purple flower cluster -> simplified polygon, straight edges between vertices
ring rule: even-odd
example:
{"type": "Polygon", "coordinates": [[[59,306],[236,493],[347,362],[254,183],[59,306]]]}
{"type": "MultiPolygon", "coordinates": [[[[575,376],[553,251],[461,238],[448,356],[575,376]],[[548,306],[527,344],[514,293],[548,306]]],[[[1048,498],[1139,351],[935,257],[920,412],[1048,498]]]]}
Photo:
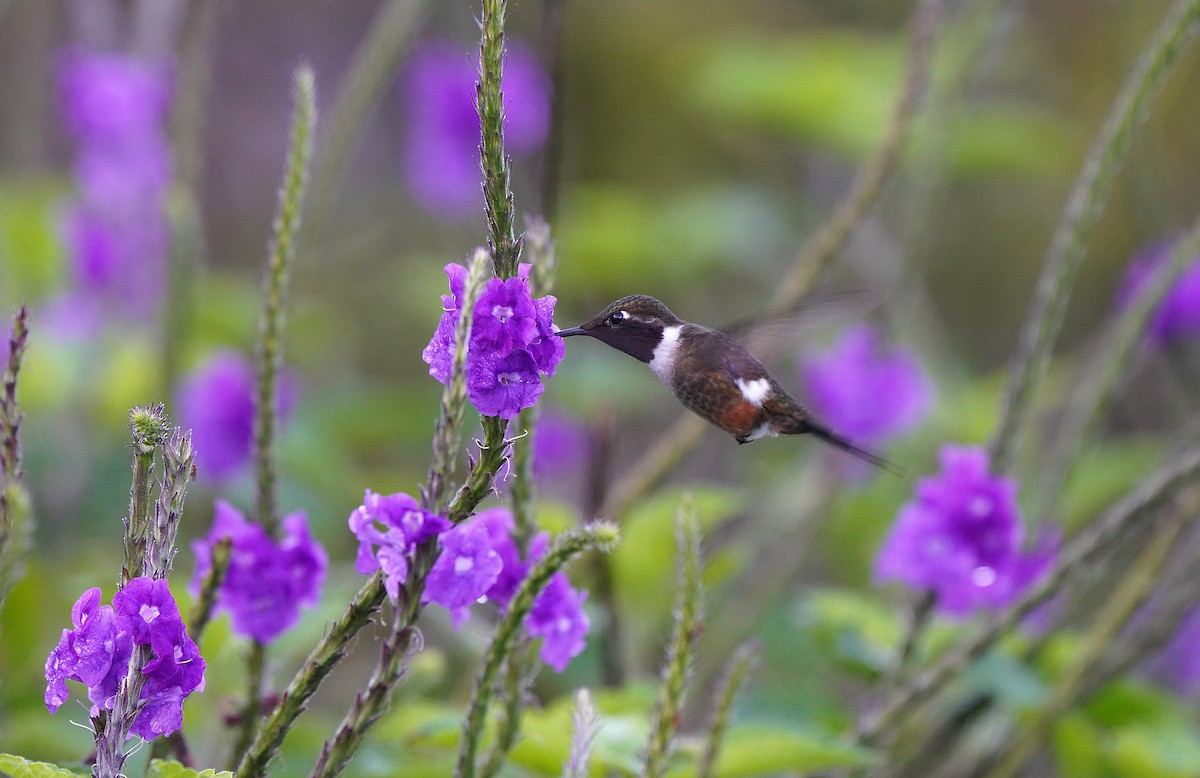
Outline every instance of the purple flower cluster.
{"type": "Polygon", "coordinates": [[[182,702],[191,692],[203,690],[205,665],[196,645],[187,634],[178,608],[164,580],[141,577],[132,580],[114,596],[112,605],[100,605],[101,591],[98,587],[86,591],[72,607],[73,629],[64,629],[59,643],[49,656],[45,666],[46,681],[45,704],[52,714],[68,699],[67,679],[78,681],[87,686],[94,716],[99,710],[112,710],[120,681],[126,676],[135,645],[150,646],[153,657],[140,669],[146,679],[139,697],[143,704],[129,730],[146,740],[177,731],[182,725],[182,702]]]}
{"type": "MultiPolygon", "coordinates": [[[[479,157],[480,123],[474,104],[477,70],[469,52],[447,41],[427,41],[415,49],[402,81],[407,115],[410,119],[404,141],[403,166],[409,185],[424,208],[441,216],[462,216],[478,204],[481,182],[479,157]]],[[[505,151],[516,158],[535,152],[545,140],[549,126],[549,81],[530,51],[508,41],[502,88],[505,117],[505,151]]]]}
{"type": "MultiPolygon", "coordinates": [[[[441,550],[426,579],[423,600],[446,606],[456,627],[464,622],[471,604],[486,600],[505,610],[535,562],[545,553],[549,537],[543,533],[534,538],[524,559],[513,537],[513,518],[504,507],[487,510],[456,526],[445,519],[422,509],[413,498],[403,493],[383,497],[368,490],[364,502],[349,518],[349,527],[360,541],[356,569],[365,575],[382,569],[388,594],[395,600],[408,573],[410,556],[419,544],[438,535],[441,550]]],[[[529,636],[542,638],[541,659],[560,673],[583,649],[590,623],[582,608],[587,594],[575,590],[564,573],[558,572],[538,597],[524,623],[529,636]]]]}
{"type": "Polygon", "coordinates": [[[215,518],[207,537],[191,543],[198,562],[190,589],[196,594],[211,567],[212,547],[227,536],[232,542],[229,569],[217,593],[216,607],[230,611],[234,632],[267,644],[298,621],[301,606],[313,606],[318,602],[326,571],[327,554],[309,533],[305,513],[291,513],[282,520],[283,536],[277,542],[258,524],[247,521],[240,511],[222,500],[215,503],[215,518]]]}
{"type": "Polygon", "coordinates": [[[880,582],[895,580],[935,593],[939,611],[960,617],[980,609],[995,609],[1006,605],[1049,568],[1057,551],[1057,537],[1043,536],[1032,553],[1022,552],[1023,530],[1016,498],[1017,487],[1011,479],[990,475],[987,453],[980,448],[945,446],[940,455],[942,470],[937,476],[918,480],[915,499],[903,505],[875,563],[875,579],[880,582]]]}
{"type": "MultiPolygon", "coordinates": [[[[488,281],[474,308],[466,369],[467,396],[481,414],[512,419],[523,409],[533,406],[544,390],[541,375],[553,375],[565,352],[563,341],[557,335],[552,321],[556,298],[550,294],[533,300],[528,283],[529,265],[521,264],[517,277],[504,280],[494,278],[488,281]]],[[[444,384],[449,381],[452,368],[455,328],[460,315],[467,268],[452,262],[445,267],[451,294],[442,296],[443,314],[432,338],[422,354],[431,375],[444,384]]]]}
{"type": "Polygon", "coordinates": [[[76,144],[75,174],[79,197],[70,207],[66,219],[66,240],[72,252],[77,289],[68,305],[85,311],[101,299],[107,308],[144,317],[157,313],[164,288],[169,240],[164,202],[171,175],[169,147],[164,127],[171,99],[170,70],[124,54],[95,54],[72,48],[61,57],[58,72],[62,112],[68,130],[76,144]]]}
{"type": "Polygon", "coordinates": [[[1200,608],[1194,608],[1184,617],[1171,641],[1165,646],[1162,652],[1148,662],[1147,668],[1153,677],[1159,679],[1181,694],[1187,696],[1195,695],[1200,688],[1200,651],[1196,650],[1200,642],[1200,608]]]}
{"type": "MultiPolygon", "coordinates": [[[[1200,334],[1200,256],[1182,274],[1168,292],[1151,320],[1148,335],[1150,342],[1161,345],[1200,334]]],[[[1170,262],[1171,248],[1170,243],[1162,243],[1142,252],[1129,266],[1117,296],[1118,308],[1126,308],[1147,288],[1154,276],[1170,262]]]]}
{"type": "MultiPolygon", "coordinates": [[[[201,475],[219,481],[225,481],[240,474],[251,460],[256,407],[255,396],[256,372],[250,360],[235,351],[220,351],[183,380],[178,391],[177,401],[181,420],[185,426],[193,431],[193,442],[201,475]]],[[[280,421],[286,421],[294,404],[297,393],[296,382],[290,374],[284,372],[279,383],[278,404],[280,421]]]]}
{"type": "Polygon", "coordinates": [[[933,398],[932,385],[913,356],[899,347],[884,350],[875,331],[866,323],[846,330],[828,352],[804,362],[802,372],[807,393],[820,417],[832,427],[851,439],[867,445],[877,445],[916,426],[931,410],[933,398]]]}
{"type": "Polygon", "coordinates": [[[407,578],[409,557],[421,543],[449,529],[453,525],[447,520],[421,508],[414,498],[402,493],[385,496],[367,490],[363,502],[348,518],[349,528],[360,541],[355,563],[357,572],[367,575],[381,569],[384,574],[386,591],[393,600],[399,597],[399,588],[407,578]]]}

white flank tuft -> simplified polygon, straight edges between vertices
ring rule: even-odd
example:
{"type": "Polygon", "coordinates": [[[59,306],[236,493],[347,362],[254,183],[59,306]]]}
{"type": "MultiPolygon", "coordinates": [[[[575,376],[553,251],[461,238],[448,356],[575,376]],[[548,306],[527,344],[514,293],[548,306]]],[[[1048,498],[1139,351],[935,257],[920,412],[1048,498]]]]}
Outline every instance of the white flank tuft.
{"type": "Polygon", "coordinates": [[[769,380],[765,378],[761,378],[749,381],[739,378],[736,382],[745,399],[756,407],[762,407],[763,403],[770,393],[771,387],[769,380]]]}

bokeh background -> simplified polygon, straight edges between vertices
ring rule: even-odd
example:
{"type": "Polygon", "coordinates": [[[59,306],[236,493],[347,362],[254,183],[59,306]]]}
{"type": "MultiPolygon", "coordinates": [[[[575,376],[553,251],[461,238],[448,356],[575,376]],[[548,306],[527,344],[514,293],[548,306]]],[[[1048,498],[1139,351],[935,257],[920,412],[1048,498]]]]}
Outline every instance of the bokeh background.
{"type": "MultiPolygon", "coordinates": [[[[185,378],[221,348],[251,353],[260,283],[287,139],[292,69],[307,62],[316,72],[319,110],[328,111],[382,3],[373,0],[232,2],[0,0],[0,311],[30,304],[32,332],[21,390],[27,475],[38,522],[25,576],[4,607],[0,648],[0,750],[53,761],[86,753],[87,735],[43,709],[41,667],[80,590],[116,582],[120,524],[128,500],[127,410],[137,402],[174,400],[185,378]],[[160,315],[67,337],[40,315],[71,285],[73,261],[61,225],[77,187],[56,78],[62,53],[72,46],[169,58],[189,78],[168,131],[178,152],[169,209],[188,246],[180,293],[160,315]]],[[[743,448],[713,429],[666,485],[633,513],[615,567],[630,698],[645,701],[668,629],[674,547],[671,520],[680,492],[694,492],[709,536],[711,602],[698,675],[710,680],[728,650],[749,634],[763,641],[764,661],[746,715],[796,726],[846,726],[843,696],[854,692],[810,622],[815,593],[835,586],[865,592],[884,613],[898,597],[870,586],[870,564],[913,476],[930,473],[942,442],[982,443],[994,427],[1004,372],[1053,230],[1090,143],[1128,68],[1167,7],[1166,2],[952,2],[940,35],[929,99],[897,173],[820,286],[826,291],[867,290],[872,304],[839,305],[795,328],[771,366],[786,387],[803,390],[796,366],[857,320],[870,320],[916,356],[936,388],[936,405],[923,424],[886,447],[911,478],[872,477],[852,484],[815,521],[797,521],[814,482],[837,470],[815,440],[771,440],[743,448]],[[787,559],[764,584],[749,574],[764,549],[785,543],[787,559]]],[[[683,318],[717,326],[758,312],[882,137],[902,76],[912,3],[892,0],[607,0],[601,4],[566,0],[562,44],[562,159],[557,200],[540,203],[543,154],[519,156],[512,176],[519,218],[548,211],[559,254],[557,323],[573,326],[625,293],[655,294],[683,318]]],[[[302,509],[333,560],[324,598],[272,655],[276,679],[284,679],[359,584],[345,519],[367,489],[410,492],[423,480],[440,390],[419,357],[440,315],[444,263],[463,260],[485,237],[481,195],[467,210],[436,208],[402,165],[414,112],[404,60],[366,119],[318,229],[304,234],[293,277],[285,355],[297,395],[282,442],[284,510],[302,509]]],[[[1060,341],[1068,365],[1108,314],[1130,259],[1188,225],[1200,200],[1199,54],[1187,52],[1138,136],[1090,246],[1060,341]]],[[[680,409],[647,369],[597,343],[575,340],[541,404],[588,436],[610,439],[604,466],[614,480],[667,428],[680,409]]],[[[1117,409],[1093,476],[1074,483],[1061,523],[1075,527],[1159,460],[1162,437],[1195,405],[1195,376],[1184,362],[1146,355],[1117,409]]],[[[430,699],[460,704],[488,629],[485,616],[458,633],[432,612],[412,674],[379,738],[430,699]]],[[[220,619],[206,638],[210,688],[188,706],[198,753],[221,755],[223,733],[212,721],[238,690],[242,647],[220,619]]],[[[288,745],[280,774],[299,773],[373,663],[375,636],[365,634],[288,745]]],[[[585,444],[569,450],[538,482],[542,521],[557,530],[581,518],[593,452],[585,444]]],[[[478,33],[474,3],[444,0],[426,4],[411,46],[442,40],[471,62],[478,33]]],[[[218,496],[249,507],[250,478],[206,479],[203,451],[183,533],[203,535],[218,496]]],[[[549,701],[600,678],[600,660],[591,648],[561,676],[543,670],[537,689],[549,701]]],[[[545,50],[539,1],[510,3],[509,36],[536,54],[545,50]]],[[[388,775],[389,748],[372,744],[351,771],[388,775]]],[[[187,551],[176,561],[180,578],[191,574],[187,551]]],[[[574,576],[588,586],[588,562],[580,562],[574,576]]]]}

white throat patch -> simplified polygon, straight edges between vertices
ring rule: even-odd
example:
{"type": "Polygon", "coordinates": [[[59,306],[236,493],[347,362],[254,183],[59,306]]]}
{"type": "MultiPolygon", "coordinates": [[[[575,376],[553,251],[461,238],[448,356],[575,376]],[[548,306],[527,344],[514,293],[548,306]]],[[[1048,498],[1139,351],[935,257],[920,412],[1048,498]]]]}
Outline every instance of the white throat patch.
{"type": "Polygon", "coordinates": [[[763,403],[770,393],[771,387],[769,380],[765,378],[760,378],[749,381],[740,378],[735,382],[741,391],[744,399],[756,407],[762,407],[763,403]]]}
{"type": "Polygon", "coordinates": [[[664,327],[661,340],[655,349],[648,367],[665,383],[670,384],[674,367],[682,324],[664,327]]]}

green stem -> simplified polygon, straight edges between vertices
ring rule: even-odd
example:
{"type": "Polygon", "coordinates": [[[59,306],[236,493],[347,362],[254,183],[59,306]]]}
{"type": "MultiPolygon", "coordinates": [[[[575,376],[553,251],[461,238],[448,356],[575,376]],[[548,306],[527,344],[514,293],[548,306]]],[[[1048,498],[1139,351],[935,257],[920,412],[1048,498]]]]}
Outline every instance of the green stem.
{"type": "Polygon", "coordinates": [[[133,578],[142,575],[145,568],[151,527],[150,496],[153,478],[153,465],[155,452],[165,439],[168,427],[163,404],[152,406],[137,406],[130,411],[130,428],[133,439],[134,457],[129,513],[125,521],[124,556],[121,578],[121,588],[133,578]]]}
{"type": "Polygon", "coordinates": [[[200,592],[188,616],[188,633],[196,643],[200,643],[202,634],[211,618],[215,605],[217,592],[227,575],[231,559],[232,537],[226,536],[218,540],[210,549],[210,566],[207,574],[201,583],[200,592]]]}
{"type": "Polygon", "coordinates": [[[535,601],[553,576],[563,568],[571,558],[588,549],[610,550],[618,542],[619,534],[615,525],[605,522],[597,522],[566,532],[556,538],[544,556],[532,568],[511,601],[483,658],[480,671],[475,680],[462,736],[455,774],[457,778],[473,778],[477,770],[475,762],[498,673],[535,601]]]}
{"type": "Polygon", "coordinates": [[[497,276],[505,280],[516,275],[522,243],[515,233],[515,208],[510,178],[511,166],[504,147],[504,112],[501,89],[504,53],[504,26],[507,0],[482,0],[480,56],[480,77],[476,92],[476,107],[481,121],[481,162],[484,178],[485,213],[494,268],[497,276]]]}
{"type": "Polygon", "coordinates": [[[229,758],[227,769],[232,769],[243,758],[254,741],[263,705],[263,688],[266,657],[266,645],[255,639],[250,645],[245,661],[246,671],[245,686],[246,692],[238,719],[238,734],[229,758]]]}
{"type": "Polygon", "coordinates": [[[662,675],[662,685],[651,721],[650,734],[641,775],[647,778],[658,778],[665,774],[679,720],[692,663],[694,643],[702,622],[702,605],[703,593],[700,577],[700,532],[694,506],[690,497],[686,497],[677,517],[677,534],[679,549],[678,564],[679,588],[676,599],[674,624],[662,675]]]}
{"type": "Polygon", "coordinates": [[[1172,246],[1170,263],[1156,274],[1147,287],[1108,327],[1094,358],[1076,384],[1076,389],[1064,414],[1064,422],[1057,432],[1043,469],[1044,474],[1039,492],[1040,509],[1036,515],[1045,519],[1060,497],[1064,485],[1077,461],[1076,453],[1084,442],[1094,437],[1101,422],[1114,402],[1144,343],[1147,330],[1161,302],[1178,278],[1200,251],[1200,218],[1196,218],[1186,235],[1172,246]]]}
{"type": "Polygon", "coordinates": [[[32,533],[28,494],[24,487],[20,434],[20,426],[24,416],[17,403],[17,388],[21,365],[28,334],[28,308],[22,305],[14,317],[4,373],[0,381],[0,606],[4,601],[9,590],[20,574],[22,561],[32,533]]]}
{"type": "Polygon", "coordinates": [[[477,249],[469,263],[468,277],[465,282],[458,321],[455,328],[455,345],[450,378],[443,390],[439,417],[435,427],[432,460],[423,497],[427,509],[440,514],[445,510],[444,501],[445,484],[451,475],[459,448],[461,427],[467,401],[465,379],[467,358],[475,304],[487,280],[489,267],[489,255],[485,249],[477,249]]]}
{"type": "Polygon", "coordinates": [[[284,305],[287,298],[290,273],[295,254],[295,238],[300,224],[303,196],[309,168],[316,119],[314,74],[308,66],[297,68],[294,77],[294,113],[285,176],[280,190],[265,273],[263,307],[260,318],[256,354],[257,360],[256,405],[254,439],[256,481],[255,508],[257,521],[274,537],[278,532],[276,435],[278,424],[277,383],[283,359],[282,339],[285,323],[284,305]]]}
{"type": "Polygon", "coordinates": [[[415,30],[421,12],[427,4],[427,0],[385,0],[370,23],[368,36],[355,53],[348,75],[329,114],[328,128],[320,144],[313,170],[311,189],[312,193],[310,215],[304,227],[302,244],[306,251],[314,251],[320,245],[346,161],[371,110],[394,77],[399,63],[415,30]]]}
{"type": "Polygon", "coordinates": [[[349,643],[370,621],[386,597],[382,574],[376,573],[359,591],[339,618],[332,625],[324,637],[314,648],[282,694],[277,705],[263,721],[253,742],[237,766],[235,773],[239,778],[252,778],[265,775],[267,767],[274,758],[284,738],[321,683],[344,657],[349,643]]]}
{"type": "Polygon", "coordinates": [[[705,743],[705,749],[697,768],[697,778],[712,778],[721,746],[730,721],[732,708],[736,699],[758,661],[761,650],[756,643],[743,643],[730,658],[719,682],[714,697],[716,703],[705,743]]]}
{"type": "Polygon", "coordinates": [[[1131,146],[1133,135],[1148,113],[1150,105],[1197,28],[1200,17],[1200,0],[1176,0],[1126,79],[1087,156],[1055,232],[1036,286],[1033,300],[1015,352],[995,434],[990,445],[993,469],[999,474],[1012,470],[1018,435],[1032,407],[1032,392],[1043,376],[1062,325],[1076,275],[1115,178],[1131,146]]]}
{"type": "Polygon", "coordinates": [[[520,732],[521,718],[532,670],[536,666],[531,649],[531,642],[525,634],[514,639],[514,644],[504,661],[503,691],[502,704],[497,710],[495,729],[495,739],[479,772],[480,778],[491,778],[499,772],[510,754],[520,732]]]}

